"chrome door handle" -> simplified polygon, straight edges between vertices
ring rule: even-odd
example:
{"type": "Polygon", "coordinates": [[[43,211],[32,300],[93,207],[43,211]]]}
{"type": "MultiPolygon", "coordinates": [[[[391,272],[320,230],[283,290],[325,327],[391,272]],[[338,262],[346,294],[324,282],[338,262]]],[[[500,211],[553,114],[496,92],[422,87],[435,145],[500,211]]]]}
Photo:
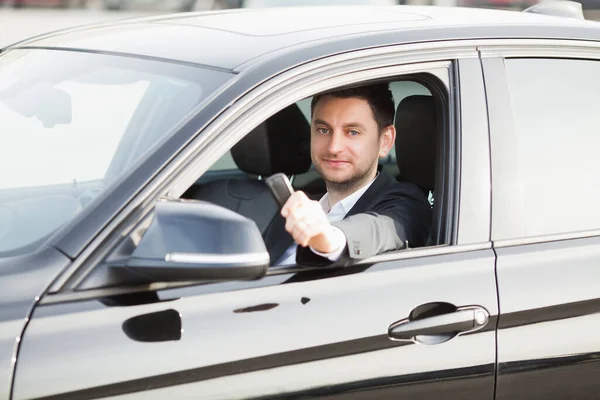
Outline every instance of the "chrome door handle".
{"type": "Polygon", "coordinates": [[[394,324],[389,328],[388,333],[392,339],[403,340],[413,340],[416,336],[454,334],[464,333],[480,329],[487,324],[489,317],[489,313],[483,307],[474,306],[460,308],[453,312],[445,314],[414,320],[405,319],[394,324]]]}

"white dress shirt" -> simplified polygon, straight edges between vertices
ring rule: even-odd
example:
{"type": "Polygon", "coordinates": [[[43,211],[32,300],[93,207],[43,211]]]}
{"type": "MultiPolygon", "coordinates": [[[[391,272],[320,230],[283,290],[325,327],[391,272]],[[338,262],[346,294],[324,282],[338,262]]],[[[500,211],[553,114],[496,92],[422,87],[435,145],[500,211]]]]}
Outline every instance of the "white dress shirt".
{"type": "MultiPolygon", "coordinates": [[[[327,192],[319,201],[319,202],[330,223],[342,220],[358,201],[376,179],[374,179],[364,186],[335,204],[331,207],[329,203],[329,197],[327,192]]],[[[316,254],[327,258],[332,261],[337,261],[345,249],[346,243],[346,237],[339,228],[332,226],[334,233],[333,241],[336,245],[336,250],[330,253],[322,253],[317,251],[311,247],[311,250],[316,254]]],[[[274,265],[292,265],[296,263],[296,254],[297,244],[293,243],[284,253],[274,265]]]]}

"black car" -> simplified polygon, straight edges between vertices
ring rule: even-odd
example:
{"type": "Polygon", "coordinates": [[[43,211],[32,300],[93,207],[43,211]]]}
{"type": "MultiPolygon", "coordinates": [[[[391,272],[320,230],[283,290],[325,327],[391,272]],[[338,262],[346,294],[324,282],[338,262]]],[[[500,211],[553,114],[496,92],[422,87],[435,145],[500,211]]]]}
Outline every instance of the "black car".
{"type": "Polygon", "coordinates": [[[348,398],[353,399],[597,399],[600,392],[600,337],[600,213],[595,206],[600,197],[600,134],[600,24],[583,20],[573,2],[542,3],[527,12],[407,6],[235,10],[145,18],[62,31],[14,44],[0,54],[0,398],[15,399],[234,399],[348,398]],[[398,179],[415,183],[429,196],[434,218],[427,246],[386,253],[340,267],[269,266],[278,208],[263,179],[279,171],[290,175],[295,188],[314,195],[324,188],[307,155],[311,96],[330,89],[378,81],[389,82],[396,101],[397,151],[379,165],[398,179]]]}

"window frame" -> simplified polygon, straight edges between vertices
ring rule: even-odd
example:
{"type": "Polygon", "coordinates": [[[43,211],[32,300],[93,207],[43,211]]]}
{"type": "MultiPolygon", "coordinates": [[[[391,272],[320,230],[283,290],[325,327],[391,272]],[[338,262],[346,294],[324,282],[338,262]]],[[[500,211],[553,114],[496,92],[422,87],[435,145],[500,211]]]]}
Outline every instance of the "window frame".
{"type": "MultiPolygon", "coordinates": [[[[485,234],[487,218],[478,218],[477,224],[458,224],[458,215],[465,216],[478,210],[460,207],[460,173],[465,167],[461,152],[461,123],[460,94],[458,63],[464,61],[481,72],[476,48],[473,44],[458,41],[454,43],[407,45],[358,51],[312,62],[277,76],[251,91],[233,106],[222,114],[205,129],[201,140],[192,141],[188,149],[175,158],[171,165],[175,169],[170,176],[163,171],[156,178],[163,186],[152,193],[141,192],[140,196],[144,196],[143,206],[121,219],[122,229],[111,232],[91,250],[86,249],[70,269],[68,276],[62,277],[51,287],[51,292],[67,292],[61,297],[70,295],[89,297],[84,293],[73,293],[88,275],[110,252],[122,236],[133,234],[150,221],[155,200],[162,195],[177,198],[218,159],[246,134],[263,120],[288,105],[318,92],[353,83],[378,79],[385,79],[447,68],[452,75],[441,78],[450,89],[448,124],[451,128],[448,137],[452,150],[445,151],[448,159],[438,162],[439,169],[451,169],[452,173],[438,173],[440,181],[435,186],[449,188],[455,201],[446,208],[444,219],[452,218],[452,230],[446,234],[448,245],[413,249],[379,255],[360,262],[367,264],[490,248],[488,227],[485,234]],[[462,241],[460,232],[466,232],[478,224],[477,233],[462,241]]],[[[186,284],[161,284],[138,287],[111,288],[111,292],[129,292],[181,286],[186,284]]],[[[483,115],[468,128],[474,130],[488,126],[483,115]]],[[[92,296],[97,296],[108,289],[85,290],[92,296]]],[[[54,295],[52,302],[63,301],[54,295]]],[[[487,134],[478,134],[487,141],[487,134]]],[[[472,87],[471,91],[477,92],[480,88],[472,87]]],[[[477,83],[483,86],[483,79],[477,83]]]]}
{"type": "Polygon", "coordinates": [[[515,177],[519,176],[518,165],[513,162],[513,151],[517,146],[518,141],[516,129],[516,123],[512,110],[511,94],[505,64],[505,59],[523,59],[532,58],[586,60],[600,62],[600,43],[572,40],[520,40],[510,41],[505,44],[496,46],[481,46],[480,50],[488,102],[488,109],[490,125],[490,139],[492,170],[492,192],[491,239],[497,248],[596,236],[600,236],[600,230],[596,229],[531,236],[525,236],[522,225],[523,211],[510,193],[518,193],[520,188],[515,177]]]}

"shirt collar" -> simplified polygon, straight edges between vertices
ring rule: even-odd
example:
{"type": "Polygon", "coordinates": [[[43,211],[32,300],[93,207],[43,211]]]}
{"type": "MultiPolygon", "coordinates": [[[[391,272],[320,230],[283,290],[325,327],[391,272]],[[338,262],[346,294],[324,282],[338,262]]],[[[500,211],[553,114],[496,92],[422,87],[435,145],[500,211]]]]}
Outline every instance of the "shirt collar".
{"type": "Polygon", "coordinates": [[[374,179],[367,184],[362,187],[340,201],[330,208],[328,198],[328,192],[318,201],[325,212],[325,213],[329,213],[333,211],[339,212],[345,216],[354,206],[362,196],[368,189],[379,175],[379,172],[374,179]]]}

